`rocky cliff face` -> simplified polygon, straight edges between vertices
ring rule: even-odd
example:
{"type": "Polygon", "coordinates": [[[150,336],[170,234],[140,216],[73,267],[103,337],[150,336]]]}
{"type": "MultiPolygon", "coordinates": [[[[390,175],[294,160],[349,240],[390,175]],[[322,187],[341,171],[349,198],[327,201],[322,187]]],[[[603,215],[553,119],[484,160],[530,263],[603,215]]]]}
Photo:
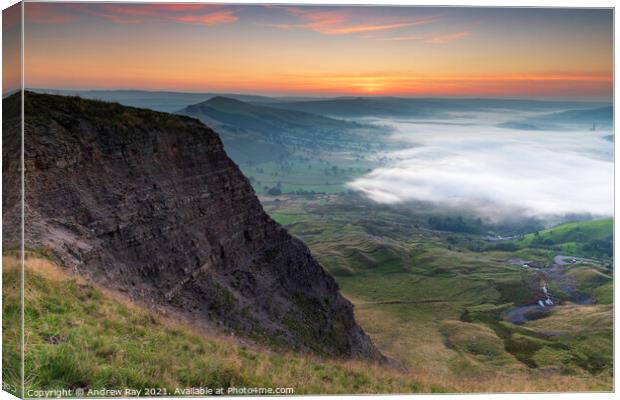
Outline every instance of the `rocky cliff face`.
{"type": "MultiPolygon", "coordinates": [[[[64,265],[91,276],[100,283],[155,305],[165,305],[198,320],[222,324],[249,337],[266,338],[301,351],[310,351],[328,355],[383,360],[382,356],[354,320],[351,304],[340,295],[337,284],[314,259],[305,245],[272,220],[263,210],[248,181],[225,153],[218,135],[195,119],[77,98],[27,93],[25,97],[25,216],[26,247],[48,247],[59,257],[64,265]]],[[[6,134],[3,157],[19,155],[19,135],[6,134]]],[[[18,242],[18,227],[15,217],[5,221],[5,243],[18,242]]],[[[5,163],[5,175],[11,180],[17,173],[15,163],[5,163]]],[[[19,119],[5,122],[5,130],[14,131],[20,128],[19,119]]],[[[16,205],[6,203],[2,212],[8,216],[16,205]]],[[[4,102],[7,108],[19,98],[10,98],[4,102]]]]}

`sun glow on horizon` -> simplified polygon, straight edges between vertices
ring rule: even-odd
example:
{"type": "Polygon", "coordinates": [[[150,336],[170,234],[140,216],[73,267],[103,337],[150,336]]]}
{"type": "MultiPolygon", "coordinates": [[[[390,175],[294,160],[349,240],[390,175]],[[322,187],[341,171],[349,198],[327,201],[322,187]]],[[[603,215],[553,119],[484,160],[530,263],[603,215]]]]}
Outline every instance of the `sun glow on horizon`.
{"type": "Polygon", "coordinates": [[[610,10],[512,9],[477,9],[417,7],[349,7],[188,4],[27,3],[25,14],[25,74],[27,87],[85,89],[128,89],[273,93],[304,95],[473,96],[599,99],[611,100],[613,87],[612,14],[610,10]]]}

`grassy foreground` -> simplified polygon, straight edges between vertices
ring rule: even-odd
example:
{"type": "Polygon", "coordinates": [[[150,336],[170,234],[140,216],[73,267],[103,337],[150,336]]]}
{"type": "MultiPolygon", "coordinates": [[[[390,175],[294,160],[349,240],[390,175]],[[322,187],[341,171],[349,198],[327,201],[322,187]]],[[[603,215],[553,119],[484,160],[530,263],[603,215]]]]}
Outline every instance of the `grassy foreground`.
{"type": "MultiPolygon", "coordinates": [[[[140,307],[82,278],[72,276],[46,259],[30,257],[26,259],[25,390],[76,389],[132,389],[161,388],[169,395],[184,395],[179,390],[202,387],[226,389],[230,387],[293,388],[296,394],[315,393],[374,393],[413,392],[424,389],[409,376],[389,369],[354,361],[321,360],[308,356],[281,354],[241,342],[225,335],[198,331],[180,322],[140,307]]],[[[4,298],[5,318],[19,309],[19,263],[17,258],[5,255],[3,275],[5,292],[18,295],[4,298]]],[[[20,371],[13,368],[19,365],[19,353],[11,340],[19,336],[19,325],[4,325],[4,379],[17,386],[20,371]]]]}
{"type": "MultiPolygon", "coordinates": [[[[26,259],[25,360],[25,391],[59,389],[84,389],[87,395],[89,389],[142,389],[155,388],[168,395],[186,395],[189,388],[206,387],[213,389],[223,388],[225,394],[228,387],[294,388],[296,394],[522,391],[600,390],[606,383],[572,377],[538,376],[522,368],[510,375],[499,374],[453,380],[432,365],[421,365],[409,372],[402,372],[389,368],[357,361],[319,359],[312,356],[280,353],[240,341],[227,335],[196,330],[182,322],[137,306],[115,293],[98,287],[84,278],[73,276],[47,259],[31,256],[26,259]]],[[[5,318],[15,318],[19,308],[19,263],[16,257],[3,256],[4,306],[5,318]]],[[[19,352],[14,344],[19,334],[19,326],[4,324],[3,347],[3,377],[7,383],[17,385],[20,372],[13,367],[19,366],[19,352]]],[[[449,336],[455,328],[448,323],[444,328],[449,336]]],[[[498,342],[487,331],[492,343],[498,342]]]]}

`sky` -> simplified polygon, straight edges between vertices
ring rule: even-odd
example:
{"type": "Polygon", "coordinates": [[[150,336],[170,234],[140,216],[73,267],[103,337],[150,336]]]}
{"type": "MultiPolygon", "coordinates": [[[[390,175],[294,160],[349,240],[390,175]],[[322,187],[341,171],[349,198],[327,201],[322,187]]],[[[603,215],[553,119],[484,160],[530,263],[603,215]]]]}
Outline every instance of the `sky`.
{"type": "Polygon", "coordinates": [[[613,69],[613,15],[610,9],[476,8],[428,7],[256,5],[85,3],[25,3],[25,87],[68,89],[137,89],[199,92],[208,91],[286,95],[331,96],[339,95],[441,97],[494,97],[597,100],[611,100],[613,69]]]}

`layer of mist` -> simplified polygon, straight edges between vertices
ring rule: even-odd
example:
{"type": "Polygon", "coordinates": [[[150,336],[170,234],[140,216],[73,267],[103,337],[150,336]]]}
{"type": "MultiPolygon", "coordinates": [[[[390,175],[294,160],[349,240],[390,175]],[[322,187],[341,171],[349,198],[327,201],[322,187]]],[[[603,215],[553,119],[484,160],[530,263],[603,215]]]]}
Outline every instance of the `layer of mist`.
{"type": "Polygon", "coordinates": [[[350,183],[349,187],[362,193],[378,203],[400,204],[412,201],[430,201],[439,206],[457,208],[496,220],[516,216],[549,218],[569,214],[589,214],[595,216],[609,216],[613,214],[613,143],[609,140],[610,130],[576,130],[573,125],[551,130],[518,130],[501,127],[502,122],[530,118],[532,113],[502,111],[453,115],[445,120],[374,120],[393,126],[397,132],[391,139],[405,144],[402,150],[384,154],[387,164],[350,183]]]}

